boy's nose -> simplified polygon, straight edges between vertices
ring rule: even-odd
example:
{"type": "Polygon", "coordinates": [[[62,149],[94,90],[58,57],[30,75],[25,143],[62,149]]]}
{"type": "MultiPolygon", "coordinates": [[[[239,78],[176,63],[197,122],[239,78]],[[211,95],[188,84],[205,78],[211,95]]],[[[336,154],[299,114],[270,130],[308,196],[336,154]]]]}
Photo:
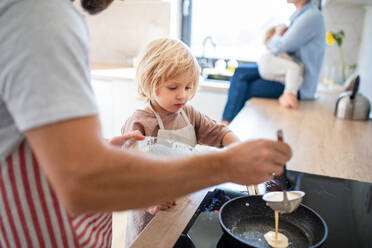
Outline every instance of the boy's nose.
{"type": "Polygon", "coordinates": [[[181,99],[185,98],[186,94],[185,90],[180,90],[177,95],[177,98],[181,99]]]}

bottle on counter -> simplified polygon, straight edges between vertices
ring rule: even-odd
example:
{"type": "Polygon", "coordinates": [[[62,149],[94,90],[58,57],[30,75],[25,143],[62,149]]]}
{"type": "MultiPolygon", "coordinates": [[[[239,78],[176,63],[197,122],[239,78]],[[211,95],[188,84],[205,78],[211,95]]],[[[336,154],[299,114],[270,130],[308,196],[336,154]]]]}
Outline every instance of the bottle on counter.
{"type": "Polygon", "coordinates": [[[234,73],[234,72],[236,68],[237,66],[238,68],[239,62],[238,64],[237,60],[233,59],[230,59],[227,64],[227,70],[231,71],[233,75],[234,73]]]}
{"type": "Polygon", "coordinates": [[[220,74],[224,74],[227,65],[224,59],[218,59],[215,64],[215,68],[216,72],[220,74]]]}

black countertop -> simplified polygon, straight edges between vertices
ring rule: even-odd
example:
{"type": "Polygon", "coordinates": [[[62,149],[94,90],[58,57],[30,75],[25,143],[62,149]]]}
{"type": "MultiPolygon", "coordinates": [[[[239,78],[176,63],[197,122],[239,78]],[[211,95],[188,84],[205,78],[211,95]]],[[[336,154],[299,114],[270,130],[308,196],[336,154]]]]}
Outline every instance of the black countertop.
{"type": "MultiPolygon", "coordinates": [[[[349,247],[363,248],[372,247],[372,184],[358,181],[334,178],[290,171],[288,171],[288,177],[294,190],[303,190],[306,194],[302,203],[316,211],[326,222],[328,226],[328,236],[322,247],[349,247]]],[[[196,248],[221,247],[228,247],[220,245],[223,238],[223,233],[218,220],[218,210],[227,199],[221,199],[221,194],[214,198],[208,199],[208,194],[200,205],[198,210],[190,221],[183,234],[189,236],[196,248]]],[[[232,198],[241,195],[245,195],[248,193],[233,189],[221,189],[232,198]]],[[[270,184],[269,183],[259,185],[263,195],[270,184]]],[[[175,247],[194,247],[191,245],[181,245],[180,241],[175,247]]],[[[215,193],[211,192],[209,198],[215,193]]]]}

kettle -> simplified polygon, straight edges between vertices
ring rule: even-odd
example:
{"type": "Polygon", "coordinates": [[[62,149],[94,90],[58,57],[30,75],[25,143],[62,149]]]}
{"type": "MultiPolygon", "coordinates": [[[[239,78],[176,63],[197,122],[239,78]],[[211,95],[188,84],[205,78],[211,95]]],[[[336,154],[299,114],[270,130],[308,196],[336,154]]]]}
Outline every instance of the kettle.
{"type": "Polygon", "coordinates": [[[352,91],[348,91],[340,94],[336,102],[334,114],[337,118],[343,119],[354,120],[368,120],[371,107],[369,100],[364,96],[357,92],[359,87],[360,79],[358,75],[355,80],[354,85],[352,91]]]}

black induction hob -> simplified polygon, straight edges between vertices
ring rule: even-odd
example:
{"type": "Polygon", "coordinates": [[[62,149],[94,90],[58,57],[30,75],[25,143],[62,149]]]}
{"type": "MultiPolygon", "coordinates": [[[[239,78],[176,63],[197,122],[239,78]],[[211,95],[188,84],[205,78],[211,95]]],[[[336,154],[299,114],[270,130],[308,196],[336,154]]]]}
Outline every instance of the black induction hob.
{"type": "MultiPolygon", "coordinates": [[[[326,221],[328,228],[328,236],[322,247],[331,248],[372,248],[372,183],[368,183],[352,180],[341,179],[315,175],[291,171],[288,171],[289,186],[294,190],[303,190],[306,194],[302,203],[316,211],[326,221]]],[[[214,248],[237,247],[230,243],[228,238],[224,235],[218,220],[219,209],[224,203],[230,199],[247,194],[243,187],[222,186],[208,193],[191,219],[175,245],[174,248],[214,248]]],[[[262,194],[275,188],[276,181],[259,184],[259,193],[262,194]]]]}

